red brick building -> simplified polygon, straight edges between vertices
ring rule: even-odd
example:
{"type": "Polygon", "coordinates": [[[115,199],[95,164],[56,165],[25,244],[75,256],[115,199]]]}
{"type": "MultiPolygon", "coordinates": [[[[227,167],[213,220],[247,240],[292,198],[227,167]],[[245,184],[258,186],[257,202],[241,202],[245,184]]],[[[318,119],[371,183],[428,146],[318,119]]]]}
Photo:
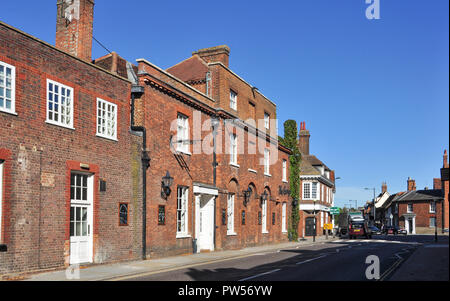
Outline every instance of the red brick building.
{"type": "Polygon", "coordinates": [[[63,267],[72,264],[102,263],[244,247],[286,241],[291,204],[287,191],[289,187],[289,150],[278,143],[276,124],[276,106],[256,89],[230,70],[228,65],[229,49],[225,46],[200,50],[193,57],[165,71],[144,59],[138,60],[136,65],[126,61],[114,52],[93,61],[91,57],[93,14],[93,0],[80,0],[70,3],[58,0],[56,48],[0,21],[0,155],[0,273],[63,267]]]}
{"type": "Polygon", "coordinates": [[[74,1],[80,7],[63,7],[64,3],[58,3],[57,27],[57,48],[6,24],[0,22],[0,227],[0,243],[4,252],[0,252],[0,273],[61,267],[79,263],[101,263],[140,258],[142,250],[141,199],[140,155],[142,147],[142,138],[130,132],[130,108],[129,103],[132,84],[128,78],[107,71],[91,63],[89,46],[92,42],[92,18],[86,17],[92,15],[93,6],[91,1],[74,1]],[[77,36],[78,46],[72,43],[72,36],[77,36]],[[63,13],[72,11],[72,15],[63,13]]]}
{"type": "Polygon", "coordinates": [[[264,122],[264,114],[271,114],[272,118],[276,119],[276,106],[228,68],[229,47],[223,46],[196,51],[193,57],[165,71],[144,59],[138,59],[138,74],[141,85],[145,86],[145,92],[136,102],[136,122],[150,130],[148,148],[152,161],[151,175],[148,196],[150,200],[148,219],[154,224],[149,227],[148,245],[150,257],[196,252],[238,248],[287,240],[288,218],[290,214],[290,205],[288,195],[279,193],[288,189],[288,158],[290,151],[278,143],[274,121],[268,125],[271,132],[266,129],[264,122]],[[166,197],[161,196],[161,178],[168,173],[173,177],[173,193],[166,197]],[[164,210],[167,216],[165,225],[156,223],[159,210],[164,210]],[[257,127],[257,122],[249,117],[261,119],[261,125],[257,127]]]}
{"type": "Polygon", "coordinates": [[[298,232],[301,237],[308,237],[316,235],[322,235],[326,234],[324,227],[325,224],[332,224],[333,222],[330,210],[334,203],[335,183],[335,172],[329,168],[315,156],[310,154],[309,148],[310,142],[310,133],[306,128],[306,123],[302,121],[299,136],[299,149],[302,156],[300,167],[300,199],[299,201],[300,219],[298,232]]]}
{"type": "Polygon", "coordinates": [[[390,195],[384,203],[377,210],[382,211],[377,216],[383,224],[389,226],[391,225],[403,227],[409,234],[434,234],[437,227],[440,233],[449,230],[449,204],[448,199],[449,191],[448,166],[447,151],[445,151],[443,158],[443,167],[441,170],[441,178],[433,179],[434,184],[433,189],[426,188],[422,190],[417,190],[415,179],[408,178],[407,183],[407,191],[397,193],[390,195]]]}

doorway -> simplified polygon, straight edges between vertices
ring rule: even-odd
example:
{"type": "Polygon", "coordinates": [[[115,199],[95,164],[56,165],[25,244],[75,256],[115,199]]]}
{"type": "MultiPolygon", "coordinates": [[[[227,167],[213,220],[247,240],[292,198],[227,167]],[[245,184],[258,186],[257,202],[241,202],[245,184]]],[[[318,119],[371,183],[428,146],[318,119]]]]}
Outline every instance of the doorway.
{"type": "Polygon", "coordinates": [[[93,193],[93,176],[89,174],[77,173],[71,173],[70,194],[70,264],[92,263],[93,259],[93,193]]]}
{"type": "Polygon", "coordinates": [[[214,212],[215,196],[202,194],[203,195],[196,195],[196,228],[197,248],[197,252],[206,251],[214,251],[214,212]]]}
{"type": "Polygon", "coordinates": [[[314,236],[316,235],[315,222],[315,218],[313,217],[309,217],[305,219],[305,236],[314,236]]]}

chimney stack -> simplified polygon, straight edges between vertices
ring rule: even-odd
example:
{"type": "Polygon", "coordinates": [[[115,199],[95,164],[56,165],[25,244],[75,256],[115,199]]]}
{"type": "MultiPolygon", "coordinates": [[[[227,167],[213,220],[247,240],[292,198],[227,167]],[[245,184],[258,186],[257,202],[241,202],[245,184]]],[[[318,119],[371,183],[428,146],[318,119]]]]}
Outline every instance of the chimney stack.
{"type": "Polygon", "coordinates": [[[309,148],[310,140],[310,133],[307,129],[306,131],[306,124],[305,122],[301,122],[300,126],[299,139],[299,150],[305,155],[309,155],[309,154],[310,146],[309,148]]]}
{"type": "Polygon", "coordinates": [[[449,168],[448,158],[447,151],[446,149],[444,152],[443,160],[444,162],[443,167],[445,168],[449,168]]]}
{"type": "Polygon", "coordinates": [[[408,191],[407,189],[408,193],[410,191],[415,191],[416,189],[416,185],[415,180],[414,180],[409,177],[407,183],[408,191]]]}
{"type": "Polygon", "coordinates": [[[433,181],[433,188],[434,190],[438,190],[442,189],[442,182],[440,178],[434,178],[433,181]]]}
{"type": "Polygon", "coordinates": [[[221,45],[223,46],[218,46],[214,47],[201,49],[192,53],[192,56],[197,55],[201,58],[207,63],[221,62],[224,65],[228,68],[229,66],[229,58],[230,48],[225,45],[221,45]]]}
{"type": "Polygon", "coordinates": [[[384,182],[382,184],[382,190],[381,188],[382,193],[388,192],[387,191],[387,184],[388,183],[384,182]]]}
{"type": "Polygon", "coordinates": [[[94,8],[94,0],[57,0],[57,14],[56,41],[55,46],[60,49],[68,53],[88,62],[92,61],[93,22],[94,8]]]}

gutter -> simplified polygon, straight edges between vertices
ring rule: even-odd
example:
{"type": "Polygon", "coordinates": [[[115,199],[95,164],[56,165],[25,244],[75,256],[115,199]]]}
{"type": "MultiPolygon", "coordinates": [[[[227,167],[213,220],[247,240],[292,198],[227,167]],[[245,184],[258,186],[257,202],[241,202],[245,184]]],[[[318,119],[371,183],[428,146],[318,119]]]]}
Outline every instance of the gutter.
{"type": "Polygon", "coordinates": [[[145,88],[141,86],[137,85],[132,85],[131,92],[131,130],[133,131],[142,132],[143,136],[143,147],[141,159],[142,163],[142,192],[143,194],[142,199],[143,203],[142,216],[142,257],[145,261],[147,252],[146,249],[147,244],[146,235],[146,227],[147,215],[146,210],[147,204],[146,181],[146,172],[150,165],[150,159],[146,150],[147,142],[146,128],[142,126],[134,126],[135,118],[134,120],[135,104],[135,97],[144,94],[145,88]]]}

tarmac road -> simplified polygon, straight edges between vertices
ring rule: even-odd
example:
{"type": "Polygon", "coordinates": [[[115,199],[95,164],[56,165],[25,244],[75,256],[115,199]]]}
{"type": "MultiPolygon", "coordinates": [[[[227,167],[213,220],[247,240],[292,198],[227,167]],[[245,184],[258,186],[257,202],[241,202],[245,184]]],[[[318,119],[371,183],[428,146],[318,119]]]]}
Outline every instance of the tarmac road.
{"type": "Polygon", "coordinates": [[[424,244],[432,242],[432,236],[387,236],[375,236],[371,239],[332,239],[328,242],[303,247],[295,249],[286,249],[257,254],[244,258],[228,260],[223,262],[211,263],[191,268],[182,268],[168,272],[143,274],[129,277],[118,278],[115,280],[136,281],[368,281],[365,270],[370,266],[365,262],[368,256],[375,255],[379,258],[380,266],[379,280],[389,280],[394,271],[398,269],[417,248],[424,244]]]}

